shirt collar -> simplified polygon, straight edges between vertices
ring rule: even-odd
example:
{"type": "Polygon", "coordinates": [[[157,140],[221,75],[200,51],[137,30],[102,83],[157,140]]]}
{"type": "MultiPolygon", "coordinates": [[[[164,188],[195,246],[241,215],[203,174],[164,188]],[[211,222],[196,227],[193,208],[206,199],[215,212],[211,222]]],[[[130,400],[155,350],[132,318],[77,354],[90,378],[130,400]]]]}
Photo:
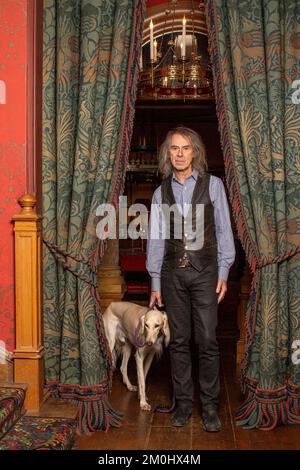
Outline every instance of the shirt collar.
{"type": "MultiPolygon", "coordinates": [[[[187,180],[191,178],[192,178],[196,181],[198,177],[198,171],[194,169],[193,168],[192,174],[187,178],[185,179],[187,180]]],[[[177,182],[181,184],[179,180],[176,177],[174,171],[172,175],[172,180],[177,182]]]]}

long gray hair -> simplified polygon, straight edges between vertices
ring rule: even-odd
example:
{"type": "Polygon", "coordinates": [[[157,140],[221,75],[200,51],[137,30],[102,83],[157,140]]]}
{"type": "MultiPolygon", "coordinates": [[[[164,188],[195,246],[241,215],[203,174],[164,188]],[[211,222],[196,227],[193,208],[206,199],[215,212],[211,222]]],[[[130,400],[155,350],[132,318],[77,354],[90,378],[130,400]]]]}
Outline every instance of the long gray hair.
{"type": "Polygon", "coordinates": [[[159,153],[159,163],[158,165],[159,171],[163,179],[167,178],[173,171],[173,167],[171,163],[170,156],[170,146],[173,135],[178,134],[188,139],[193,149],[193,159],[192,163],[193,169],[197,170],[201,176],[207,172],[207,167],[206,154],[205,147],[201,138],[198,133],[191,129],[183,126],[179,126],[170,130],[160,148],[159,153]]]}

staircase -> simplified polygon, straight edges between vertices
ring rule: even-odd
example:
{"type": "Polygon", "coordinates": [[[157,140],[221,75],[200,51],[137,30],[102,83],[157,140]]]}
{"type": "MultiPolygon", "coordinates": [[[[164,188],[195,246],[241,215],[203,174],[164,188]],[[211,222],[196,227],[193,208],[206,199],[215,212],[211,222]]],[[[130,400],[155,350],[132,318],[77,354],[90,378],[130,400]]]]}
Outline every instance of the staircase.
{"type": "Polygon", "coordinates": [[[3,386],[0,387],[0,441],[6,433],[12,428],[16,421],[20,419],[23,412],[23,406],[25,398],[26,388],[18,387],[13,387],[9,384],[7,387],[3,386]]]}
{"type": "Polygon", "coordinates": [[[74,444],[76,431],[76,420],[71,418],[49,417],[25,416],[24,403],[26,392],[26,385],[20,384],[0,384],[0,450],[71,450],[74,444]]]}

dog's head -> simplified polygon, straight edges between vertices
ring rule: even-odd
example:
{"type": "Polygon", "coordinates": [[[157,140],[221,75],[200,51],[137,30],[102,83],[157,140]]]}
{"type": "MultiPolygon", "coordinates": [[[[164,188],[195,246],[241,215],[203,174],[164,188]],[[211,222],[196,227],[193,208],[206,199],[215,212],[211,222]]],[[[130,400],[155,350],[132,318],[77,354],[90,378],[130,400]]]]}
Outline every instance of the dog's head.
{"type": "Polygon", "coordinates": [[[157,340],[161,334],[164,336],[164,342],[166,347],[168,346],[170,339],[170,333],[167,315],[166,312],[160,311],[155,307],[149,311],[141,317],[141,330],[144,334],[146,345],[151,346],[156,343],[157,340]]]}

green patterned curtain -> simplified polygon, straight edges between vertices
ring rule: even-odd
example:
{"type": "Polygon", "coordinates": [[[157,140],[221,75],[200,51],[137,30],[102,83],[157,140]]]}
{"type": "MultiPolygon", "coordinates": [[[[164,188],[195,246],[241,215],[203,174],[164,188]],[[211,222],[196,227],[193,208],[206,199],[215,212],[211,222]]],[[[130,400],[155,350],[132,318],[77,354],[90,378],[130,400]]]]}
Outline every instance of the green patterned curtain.
{"type": "Polygon", "coordinates": [[[246,399],[237,412],[237,424],[250,428],[269,430],[280,424],[300,423],[300,366],[299,362],[300,328],[300,166],[300,93],[293,87],[300,78],[300,2],[295,0],[207,0],[209,38],[218,118],[225,163],[227,182],[239,235],[253,273],[253,283],[247,310],[247,350],[242,366],[241,377],[246,399]]]}
{"type": "Polygon", "coordinates": [[[145,0],[44,0],[43,136],[43,216],[44,258],[43,262],[45,367],[46,383],[54,396],[74,400],[80,404],[78,422],[78,432],[85,432],[119,425],[119,415],[111,409],[107,400],[111,385],[111,359],[104,332],[97,286],[97,272],[103,251],[96,236],[96,210],[100,203],[115,202],[123,186],[126,160],[128,155],[132,128],[140,46],[143,26],[145,0]]]}

